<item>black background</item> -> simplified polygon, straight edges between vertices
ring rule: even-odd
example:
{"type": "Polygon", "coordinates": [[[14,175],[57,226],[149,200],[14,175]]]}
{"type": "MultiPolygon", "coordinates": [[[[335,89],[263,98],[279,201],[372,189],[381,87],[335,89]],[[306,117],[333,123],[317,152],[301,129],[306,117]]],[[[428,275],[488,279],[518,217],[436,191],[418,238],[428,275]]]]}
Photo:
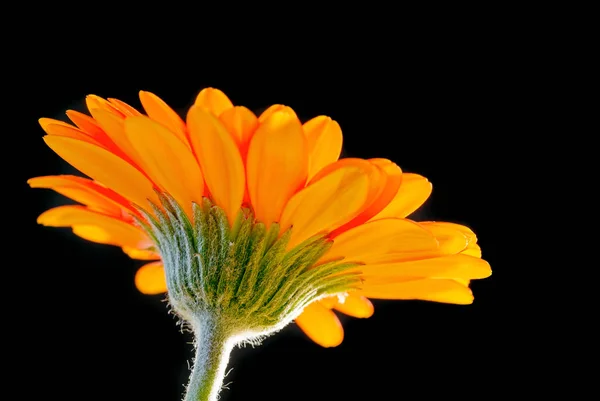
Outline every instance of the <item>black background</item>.
{"type": "Polygon", "coordinates": [[[273,103],[290,105],[304,119],[325,113],[339,122],[344,133],[344,155],[363,158],[388,157],[407,171],[422,174],[433,183],[433,195],[417,215],[419,219],[451,221],[468,225],[477,233],[484,257],[492,264],[493,277],[472,283],[475,299],[473,306],[456,306],[413,301],[375,301],[376,313],[369,319],[343,318],[346,335],[342,346],[326,350],[308,340],[294,324],[267,340],[258,348],[235,349],[226,381],[232,381],[222,400],[348,400],[456,398],[485,399],[509,390],[519,378],[514,369],[509,375],[503,365],[509,360],[513,325],[507,323],[511,292],[504,286],[511,271],[517,267],[506,250],[512,239],[506,235],[511,229],[506,209],[515,202],[510,179],[517,174],[509,162],[512,142],[516,136],[506,121],[515,110],[507,97],[510,90],[509,66],[501,62],[486,40],[448,41],[441,35],[401,50],[373,48],[360,52],[330,43],[309,48],[250,52],[226,62],[202,50],[176,50],[150,44],[127,51],[111,42],[112,36],[87,47],[63,45],[40,34],[32,45],[37,58],[23,79],[15,103],[21,104],[18,131],[19,148],[24,150],[17,177],[18,203],[19,238],[16,242],[27,281],[27,293],[34,306],[16,305],[12,326],[28,343],[17,369],[21,378],[35,376],[35,384],[20,390],[62,400],[180,400],[192,355],[191,335],[182,334],[160,297],[143,296],[134,289],[133,276],[142,263],[128,259],[119,249],[89,243],[74,236],[69,230],[37,227],[35,217],[48,208],[68,202],[50,191],[29,189],[24,181],[33,176],[69,173],[71,168],[43,144],[38,117],[63,118],[66,108],[82,110],[85,94],[114,97],[138,107],[137,91],[149,90],[180,111],[187,109],[200,89],[211,85],[224,91],[234,102],[258,112],[273,103]]]}

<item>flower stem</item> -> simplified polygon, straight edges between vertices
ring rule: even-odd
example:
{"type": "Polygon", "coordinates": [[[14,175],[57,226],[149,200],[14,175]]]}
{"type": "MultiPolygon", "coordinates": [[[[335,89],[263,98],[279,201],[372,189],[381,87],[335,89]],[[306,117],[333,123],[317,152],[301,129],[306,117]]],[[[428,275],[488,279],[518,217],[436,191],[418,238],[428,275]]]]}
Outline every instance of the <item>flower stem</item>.
{"type": "Polygon", "coordinates": [[[224,327],[214,320],[209,318],[202,318],[193,323],[193,327],[196,338],[196,354],[193,368],[184,401],[216,401],[218,394],[221,389],[228,360],[232,349],[232,345],[229,337],[224,329],[224,327]]]}

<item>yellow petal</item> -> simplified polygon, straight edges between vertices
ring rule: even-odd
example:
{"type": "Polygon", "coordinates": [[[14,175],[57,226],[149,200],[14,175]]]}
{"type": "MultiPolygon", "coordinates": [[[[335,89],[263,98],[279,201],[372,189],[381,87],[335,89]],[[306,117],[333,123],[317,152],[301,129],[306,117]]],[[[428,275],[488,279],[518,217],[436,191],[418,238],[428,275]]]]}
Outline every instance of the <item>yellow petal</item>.
{"type": "MultiPolygon", "coordinates": [[[[435,258],[443,256],[438,248],[432,248],[430,249],[425,249],[421,251],[407,252],[400,252],[384,254],[374,254],[366,255],[361,257],[361,262],[366,265],[394,264],[401,262],[412,261],[435,258]]],[[[363,265],[353,269],[359,272],[363,270],[363,265]]],[[[327,255],[321,260],[326,261],[327,255]]]]}
{"type": "Polygon", "coordinates": [[[219,117],[220,121],[234,139],[238,147],[244,163],[247,155],[249,143],[258,126],[258,120],[253,112],[242,106],[236,106],[225,111],[219,117]]]}
{"type": "Polygon", "coordinates": [[[260,125],[250,143],[247,158],[247,182],[249,194],[257,220],[269,225],[273,222],[279,221],[283,208],[292,195],[305,184],[308,164],[308,158],[306,142],[300,123],[295,117],[287,113],[280,111],[274,113],[260,125]]]}
{"type": "Polygon", "coordinates": [[[225,211],[229,219],[230,224],[232,224],[241,206],[246,186],[245,179],[245,171],[239,150],[234,140],[227,130],[215,116],[197,106],[193,106],[188,113],[187,121],[190,133],[190,140],[201,167],[205,181],[216,204],[225,211]]]}
{"type": "Polygon", "coordinates": [[[462,254],[480,258],[482,257],[482,252],[480,246],[475,243],[469,243],[468,247],[462,253],[462,254]]]}
{"type": "Polygon", "coordinates": [[[368,318],[372,316],[374,312],[374,307],[372,303],[366,297],[358,295],[351,293],[343,299],[343,303],[338,299],[334,305],[334,308],[338,311],[350,316],[358,318],[368,318]]]}
{"type": "MultiPolygon", "coordinates": [[[[460,251],[463,254],[480,258],[482,257],[481,249],[477,243],[477,237],[473,231],[469,228],[463,225],[458,224],[454,223],[444,222],[420,222],[419,224],[424,224],[426,228],[428,228],[427,224],[434,224],[439,227],[449,230],[454,230],[458,231],[467,238],[468,245],[460,251]]],[[[454,250],[456,251],[458,248],[458,244],[455,244],[454,250]]],[[[455,236],[457,234],[452,234],[455,236]]],[[[456,237],[454,240],[456,241],[456,237]]]]}
{"type": "Polygon", "coordinates": [[[204,88],[198,95],[194,104],[208,111],[218,117],[222,113],[228,109],[232,108],[233,106],[232,102],[229,99],[223,92],[218,89],[212,88],[204,88]]]}
{"type": "Polygon", "coordinates": [[[406,217],[419,208],[427,199],[431,193],[432,189],[431,183],[424,177],[416,174],[404,173],[402,176],[402,182],[397,193],[391,202],[380,212],[375,216],[372,220],[390,217],[406,217]]]}
{"type": "Polygon", "coordinates": [[[329,260],[344,258],[348,261],[362,261],[371,256],[395,253],[409,253],[435,252],[438,248],[438,244],[434,236],[428,231],[412,221],[403,219],[383,219],[370,222],[353,228],[341,234],[334,239],[333,245],[323,258],[329,260]]]}
{"type": "Polygon", "coordinates": [[[176,112],[171,109],[165,102],[153,93],[144,91],[140,91],[139,94],[140,100],[148,116],[152,119],[158,122],[171,131],[187,146],[188,144],[186,132],[186,125],[176,112]]]}
{"type": "Polygon", "coordinates": [[[489,277],[491,274],[490,264],[482,259],[462,254],[457,255],[450,255],[421,260],[405,261],[394,263],[369,264],[359,267],[363,277],[371,284],[384,284],[388,282],[393,278],[430,278],[453,279],[480,279],[489,277]]]}
{"type": "Polygon", "coordinates": [[[437,239],[440,245],[440,251],[445,255],[457,254],[466,249],[468,245],[468,238],[464,233],[451,225],[435,222],[419,222],[420,225],[431,232],[437,239]]]}
{"type": "Polygon", "coordinates": [[[193,155],[186,145],[174,136],[173,133],[158,123],[145,116],[127,118],[125,122],[125,131],[129,142],[134,146],[139,158],[139,163],[151,179],[163,190],[170,194],[188,214],[188,216],[192,216],[192,201],[201,205],[204,185],[200,169],[193,155]]]}
{"type": "Polygon", "coordinates": [[[465,279],[461,279],[455,278],[454,280],[459,283],[467,287],[469,286],[471,280],[465,279]]]}
{"type": "Polygon", "coordinates": [[[369,189],[368,172],[356,165],[341,166],[305,188],[292,197],[285,207],[282,214],[281,223],[282,231],[293,226],[289,248],[318,233],[331,231],[349,221],[361,211],[367,198],[369,189]]]}
{"type": "Polygon", "coordinates": [[[116,218],[92,211],[82,206],[61,206],[49,210],[41,214],[38,218],[38,223],[45,226],[58,227],[72,227],[75,234],[85,239],[95,242],[123,247],[124,246],[141,249],[150,247],[153,244],[144,231],[133,225],[116,218]]]}
{"type": "Polygon", "coordinates": [[[338,160],[342,149],[342,144],[343,140],[341,128],[337,122],[326,116],[319,116],[310,120],[303,125],[304,132],[307,138],[309,157],[309,163],[308,178],[309,180],[319,171],[324,167],[338,160]]]}
{"type": "Polygon", "coordinates": [[[296,320],[297,325],[303,330],[308,337],[316,343],[324,347],[334,347],[339,345],[343,341],[344,335],[343,328],[335,313],[325,307],[318,302],[314,302],[306,307],[300,316],[296,320]]]}
{"type": "Polygon", "coordinates": [[[156,252],[152,250],[144,249],[138,249],[125,246],[126,247],[122,247],[123,252],[133,259],[142,260],[155,260],[160,259],[160,255],[156,252]]]}
{"type": "Polygon", "coordinates": [[[86,175],[101,183],[146,210],[151,211],[147,199],[158,204],[158,198],[152,187],[152,183],[139,171],[121,158],[104,149],[82,141],[70,138],[54,136],[47,136],[43,139],[49,147],[70,164],[86,175]]]}
{"type": "Polygon", "coordinates": [[[288,106],[283,105],[279,104],[276,104],[269,107],[264,111],[261,114],[258,119],[261,124],[265,121],[275,113],[283,113],[287,114],[291,118],[299,119],[293,109],[288,106]]]}
{"type": "Polygon", "coordinates": [[[142,293],[148,295],[155,295],[167,292],[167,287],[164,268],[161,261],[147,264],[141,267],[135,274],[135,284],[137,289],[142,293]]]}
{"type": "Polygon", "coordinates": [[[366,282],[363,289],[357,291],[357,293],[373,299],[421,300],[438,302],[456,304],[471,304],[473,301],[473,296],[471,290],[467,287],[453,280],[437,279],[420,279],[409,281],[399,282],[380,285],[368,285],[366,282]]]}
{"type": "Polygon", "coordinates": [[[125,206],[129,209],[128,203],[117,194],[99,185],[88,179],[80,177],[68,175],[63,175],[59,176],[34,177],[26,182],[33,188],[45,188],[52,189],[59,193],[87,206],[94,210],[118,217],[122,216],[122,210],[125,206]],[[127,203],[122,204],[123,200],[127,203]]]}
{"type": "Polygon", "coordinates": [[[459,231],[465,235],[467,237],[469,244],[473,243],[477,243],[477,238],[474,232],[469,228],[463,225],[455,223],[445,222],[435,222],[436,225],[451,228],[459,231]]]}

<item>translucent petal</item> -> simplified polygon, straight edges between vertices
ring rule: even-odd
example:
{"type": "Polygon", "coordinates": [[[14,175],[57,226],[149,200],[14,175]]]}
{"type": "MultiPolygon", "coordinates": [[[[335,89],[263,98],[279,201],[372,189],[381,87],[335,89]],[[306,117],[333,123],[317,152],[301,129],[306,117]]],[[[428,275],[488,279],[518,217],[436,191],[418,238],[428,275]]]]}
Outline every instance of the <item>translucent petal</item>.
{"type": "Polygon", "coordinates": [[[274,113],[260,125],[252,139],[249,146],[247,161],[247,183],[250,198],[257,220],[267,225],[279,221],[284,207],[292,195],[305,185],[308,163],[308,157],[306,141],[299,120],[287,113],[279,111],[274,113]]]}
{"type": "Polygon", "coordinates": [[[316,343],[324,347],[335,347],[342,343],[344,336],[343,328],[335,313],[325,307],[318,302],[314,302],[308,306],[296,320],[297,325],[306,333],[306,335],[316,343]]]}

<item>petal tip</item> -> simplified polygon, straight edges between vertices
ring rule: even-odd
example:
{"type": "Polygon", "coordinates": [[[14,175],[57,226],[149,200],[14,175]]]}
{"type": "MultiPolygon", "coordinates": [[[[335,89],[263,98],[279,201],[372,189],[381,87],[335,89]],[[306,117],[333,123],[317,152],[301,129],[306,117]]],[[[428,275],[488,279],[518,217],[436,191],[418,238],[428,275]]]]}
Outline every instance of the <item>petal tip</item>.
{"type": "Polygon", "coordinates": [[[482,274],[482,279],[491,277],[493,272],[492,271],[491,266],[488,261],[483,261],[485,262],[487,271],[486,270],[484,274],[482,274]]]}
{"type": "Polygon", "coordinates": [[[28,184],[30,188],[38,188],[42,187],[39,183],[40,179],[44,177],[32,177],[34,178],[29,178],[26,182],[26,184],[28,184]]]}
{"type": "Polygon", "coordinates": [[[375,309],[371,302],[370,304],[370,308],[367,310],[365,312],[364,316],[361,316],[361,318],[369,318],[373,316],[374,315],[375,309]]]}
{"type": "Polygon", "coordinates": [[[325,348],[334,348],[342,344],[342,343],[344,339],[344,331],[342,330],[339,336],[335,338],[332,337],[329,341],[318,344],[325,348]]]}
{"type": "Polygon", "coordinates": [[[166,284],[162,262],[153,262],[141,267],[136,273],[134,279],[134,283],[139,292],[145,295],[159,295],[167,292],[166,284]]]}
{"type": "Polygon", "coordinates": [[[147,98],[154,96],[152,95],[157,96],[152,93],[153,92],[142,90],[141,89],[138,93],[138,95],[139,97],[142,102],[145,100],[151,100],[147,98]]]}
{"type": "Polygon", "coordinates": [[[51,226],[50,221],[50,220],[48,217],[48,211],[46,211],[39,215],[36,220],[37,224],[39,224],[45,226],[51,226]]]}

